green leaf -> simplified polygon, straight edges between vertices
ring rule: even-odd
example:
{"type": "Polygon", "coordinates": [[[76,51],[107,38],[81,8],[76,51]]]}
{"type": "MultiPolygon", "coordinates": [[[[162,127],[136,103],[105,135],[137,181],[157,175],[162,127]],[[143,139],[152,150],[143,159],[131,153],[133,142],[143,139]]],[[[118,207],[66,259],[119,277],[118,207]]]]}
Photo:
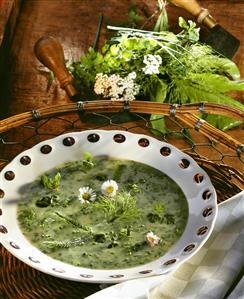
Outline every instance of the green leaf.
{"type": "Polygon", "coordinates": [[[178,21],[179,27],[186,29],[188,29],[188,25],[186,21],[185,21],[183,17],[179,17],[178,21]]]}
{"type": "Polygon", "coordinates": [[[88,170],[94,167],[95,165],[93,161],[93,157],[91,153],[90,152],[86,152],[83,154],[83,158],[82,163],[84,169],[82,170],[88,170]]]}
{"type": "Polygon", "coordinates": [[[164,134],[167,133],[167,130],[164,117],[165,116],[152,114],[150,117],[151,127],[152,125],[153,133],[156,135],[161,135],[160,133],[164,134]]]}
{"type": "Polygon", "coordinates": [[[41,183],[44,187],[48,189],[57,190],[60,184],[61,174],[59,172],[55,175],[54,179],[50,178],[49,178],[45,175],[44,174],[41,178],[41,183]]]}
{"type": "Polygon", "coordinates": [[[242,80],[238,81],[234,81],[230,80],[226,77],[216,74],[207,73],[199,74],[195,74],[191,73],[188,77],[192,82],[196,84],[201,85],[207,90],[212,90],[213,93],[224,93],[232,91],[243,91],[244,89],[244,81],[242,80]]]}
{"type": "Polygon", "coordinates": [[[189,19],[188,23],[181,17],[179,17],[178,23],[179,25],[183,30],[180,34],[182,38],[186,40],[187,41],[193,42],[193,43],[198,41],[199,39],[199,30],[200,29],[196,28],[196,23],[190,20],[189,19]]]}
{"type": "Polygon", "coordinates": [[[177,93],[173,92],[170,97],[172,101],[178,102],[182,100],[182,99],[185,100],[181,102],[188,103],[192,103],[207,102],[220,104],[227,105],[243,110],[244,110],[244,105],[238,101],[227,95],[220,93],[214,92],[214,91],[210,89],[208,85],[201,85],[196,83],[198,82],[192,82],[189,80],[175,80],[175,83],[177,87],[176,89],[177,93]]]}
{"type": "Polygon", "coordinates": [[[93,159],[93,155],[89,152],[85,152],[83,155],[83,160],[90,161],[93,159]]]}
{"type": "Polygon", "coordinates": [[[134,5],[133,5],[129,8],[128,15],[129,21],[131,21],[133,23],[139,23],[137,22],[143,21],[144,17],[139,15],[137,12],[137,7],[134,5]]]}
{"type": "Polygon", "coordinates": [[[231,76],[233,80],[240,80],[240,72],[238,66],[232,61],[230,59],[224,58],[219,57],[218,59],[222,66],[224,73],[225,73],[230,76],[231,76]]]}
{"type": "Polygon", "coordinates": [[[156,84],[152,84],[152,88],[150,90],[150,100],[156,102],[163,103],[165,101],[167,94],[167,90],[168,86],[167,85],[163,80],[157,79],[157,83],[156,84]]]}
{"type": "Polygon", "coordinates": [[[206,118],[205,119],[207,122],[219,129],[223,131],[226,131],[233,128],[238,126],[244,123],[244,122],[239,121],[225,116],[219,115],[208,114],[206,118]]]}

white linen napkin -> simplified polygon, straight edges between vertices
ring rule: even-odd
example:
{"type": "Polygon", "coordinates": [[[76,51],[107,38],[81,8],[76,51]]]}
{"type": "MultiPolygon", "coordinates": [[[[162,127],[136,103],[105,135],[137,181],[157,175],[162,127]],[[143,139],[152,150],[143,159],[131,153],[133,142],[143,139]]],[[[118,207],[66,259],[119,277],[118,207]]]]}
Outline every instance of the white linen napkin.
{"type": "MultiPolygon", "coordinates": [[[[242,192],[221,204],[220,204],[216,223],[213,231],[209,239],[201,249],[194,256],[171,273],[158,276],[132,280],[117,284],[104,289],[84,299],[218,299],[223,298],[236,278],[239,272],[244,265],[244,190],[242,192]]],[[[233,297],[235,291],[238,296],[243,293],[243,287],[244,281],[240,280],[241,285],[236,287],[229,298],[236,299],[240,297],[233,297]],[[241,288],[239,292],[238,287],[241,288]]]]}

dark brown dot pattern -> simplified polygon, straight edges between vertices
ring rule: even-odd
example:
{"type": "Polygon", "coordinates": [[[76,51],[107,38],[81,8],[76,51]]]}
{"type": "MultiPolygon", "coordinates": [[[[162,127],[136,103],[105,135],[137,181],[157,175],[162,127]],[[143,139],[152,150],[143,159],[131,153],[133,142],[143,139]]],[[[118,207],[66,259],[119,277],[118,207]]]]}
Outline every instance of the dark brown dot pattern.
{"type": "Polygon", "coordinates": [[[22,158],[21,156],[20,163],[25,166],[30,164],[31,162],[31,158],[28,156],[23,156],[22,158]]]}
{"type": "Polygon", "coordinates": [[[144,271],[140,271],[139,274],[148,274],[152,272],[152,270],[142,270],[144,271]]]}
{"type": "Polygon", "coordinates": [[[66,272],[62,269],[54,268],[52,270],[58,273],[64,273],[66,272]]]}
{"type": "Polygon", "coordinates": [[[6,227],[2,225],[0,225],[0,233],[1,233],[5,234],[9,232],[8,231],[6,227]]]}
{"type": "Polygon", "coordinates": [[[160,150],[161,155],[164,156],[169,156],[171,153],[171,149],[168,147],[162,147],[160,150]]]}
{"type": "Polygon", "coordinates": [[[6,171],[4,175],[6,180],[10,180],[9,181],[14,179],[15,177],[15,173],[12,171],[7,171],[7,173],[6,171]]]}
{"type": "Polygon", "coordinates": [[[87,140],[92,143],[98,142],[100,138],[101,137],[97,134],[93,133],[94,134],[91,134],[87,136],[87,140]]]}
{"type": "Polygon", "coordinates": [[[202,226],[204,227],[199,228],[197,232],[197,235],[202,236],[200,235],[204,235],[208,230],[208,227],[206,226],[202,226]]]}
{"type": "Polygon", "coordinates": [[[202,197],[204,200],[207,200],[211,198],[212,194],[210,190],[207,190],[203,192],[202,197]]]}
{"type": "Polygon", "coordinates": [[[1,189],[0,190],[0,198],[3,198],[5,196],[5,192],[1,189]]]}
{"type": "Polygon", "coordinates": [[[116,143],[123,143],[126,139],[126,137],[122,134],[116,134],[116,136],[115,134],[113,138],[116,143]]]}
{"type": "Polygon", "coordinates": [[[167,261],[163,264],[166,265],[170,265],[175,263],[176,261],[176,259],[172,259],[167,261]]]}
{"type": "Polygon", "coordinates": [[[40,263],[40,261],[35,259],[36,258],[34,258],[30,256],[31,257],[28,257],[31,262],[36,263],[40,263]]]}
{"type": "Polygon", "coordinates": [[[148,147],[150,143],[148,139],[144,138],[140,138],[142,139],[139,139],[138,144],[142,147],[148,147]]]}
{"type": "Polygon", "coordinates": [[[190,164],[189,160],[185,159],[182,159],[179,163],[180,168],[184,169],[188,168],[190,164]]]}
{"type": "Polygon", "coordinates": [[[72,137],[67,137],[63,139],[63,144],[66,146],[71,146],[75,144],[75,139],[72,137]]]}
{"type": "Polygon", "coordinates": [[[87,274],[80,274],[80,276],[86,278],[91,278],[95,276],[88,274],[87,274]]]}
{"type": "Polygon", "coordinates": [[[198,173],[194,176],[194,181],[198,184],[202,182],[204,178],[204,176],[202,174],[198,173]]]}
{"type": "Polygon", "coordinates": [[[207,208],[205,208],[202,214],[203,214],[204,217],[208,217],[208,216],[212,215],[213,211],[213,208],[209,207],[207,208]]]}
{"type": "Polygon", "coordinates": [[[16,249],[20,249],[20,247],[15,243],[11,241],[10,243],[11,247],[15,248],[16,249]]]}
{"type": "Polygon", "coordinates": [[[190,252],[195,248],[195,244],[190,244],[184,248],[184,252],[190,252]]]}
{"type": "Polygon", "coordinates": [[[52,147],[49,145],[43,145],[40,150],[43,154],[48,154],[52,151],[52,147]]]}
{"type": "Polygon", "coordinates": [[[0,209],[0,217],[2,214],[2,209],[0,209]]]}
{"type": "Polygon", "coordinates": [[[114,278],[121,278],[125,276],[121,274],[116,274],[118,275],[112,275],[109,277],[114,278]]]}

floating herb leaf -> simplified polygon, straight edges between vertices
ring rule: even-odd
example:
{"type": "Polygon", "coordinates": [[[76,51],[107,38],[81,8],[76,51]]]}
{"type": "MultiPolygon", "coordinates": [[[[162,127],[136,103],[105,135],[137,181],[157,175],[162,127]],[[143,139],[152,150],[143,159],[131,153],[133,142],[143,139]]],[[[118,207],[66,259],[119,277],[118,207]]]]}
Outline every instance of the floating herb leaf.
{"type": "Polygon", "coordinates": [[[137,184],[133,183],[132,184],[128,184],[128,187],[132,193],[139,193],[141,190],[137,184]]]}
{"type": "Polygon", "coordinates": [[[85,152],[83,156],[83,158],[82,165],[83,165],[85,169],[90,169],[94,167],[95,165],[93,161],[93,157],[91,153],[89,152],[85,152]]]}
{"type": "Polygon", "coordinates": [[[148,213],[147,216],[148,220],[152,223],[156,223],[157,222],[162,223],[164,219],[165,206],[162,204],[158,203],[153,206],[153,212],[148,213]]]}
{"type": "Polygon", "coordinates": [[[165,206],[163,204],[159,203],[157,205],[156,203],[153,207],[155,212],[156,213],[160,216],[162,216],[164,214],[165,210],[165,206]]]}
{"type": "Polygon", "coordinates": [[[42,185],[46,188],[51,189],[55,191],[57,191],[60,184],[61,175],[59,172],[55,175],[54,179],[50,178],[45,175],[44,174],[41,178],[41,181],[42,185]]]}
{"type": "Polygon", "coordinates": [[[164,219],[165,220],[167,224],[174,224],[175,222],[174,216],[171,214],[165,214],[164,219]]]}
{"type": "Polygon", "coordinates": [[[18,221],[19,219],[20,223],[24,224],[27,230],[31,231],[32,228],[33,230],[33,220],[35,220],[36,216],[36,211],[32,208],[26,208],[20,212],[18,216],[18,221]]]}

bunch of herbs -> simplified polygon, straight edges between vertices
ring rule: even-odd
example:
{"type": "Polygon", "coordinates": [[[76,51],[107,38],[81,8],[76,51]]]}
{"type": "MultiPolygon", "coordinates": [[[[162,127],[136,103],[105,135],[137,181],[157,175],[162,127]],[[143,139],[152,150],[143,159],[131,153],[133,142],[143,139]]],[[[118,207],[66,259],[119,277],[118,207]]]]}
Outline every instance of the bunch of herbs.
{"type": "MultiPolygon", "coordinates": [[[[109,76],[115,75],[124,78],[131,74],[135,74],[134,82],[139,89],[135,99],[149,99],[156,102],[178,104],[194,103],[205,102],[223,104],[243,110],[244,105],[230,96],[228,92],[244,90],[244,81],[240,79],[240,73],[238,68],[235,63],[217,53],[210,47],[199,42],[199,30],[194,22],[190,21],[186,22],[181,16],[179,19],[180,33],[176,34],[168,30],[166,10],[161,0],[161,13],[154,29],[156,31],[148,31],[132,28],[108,26],[108,29],[116,32],[116,35],[106,42],[102,48],[101,52],[94,51],[94,48],[89,48],[88,52],[80,58],[80,61],[73,62],[70,69],[76,81],[77,87],[94,90],[97,74],[101,74],[109,76]],[[148,54],[154,57],[160,57],[160,64],[157,72],[149,74],[145,72],[145,58],[148,54]]],[[[242,122],[223,116],[209,115],[201,115],[208,121],[219,129],[226,130],[238,125],[242,122]]],[[[151,115],[152,126],[165,133],[166,129],[163,118],[158,122],[158,115],[151,115]]]]}

